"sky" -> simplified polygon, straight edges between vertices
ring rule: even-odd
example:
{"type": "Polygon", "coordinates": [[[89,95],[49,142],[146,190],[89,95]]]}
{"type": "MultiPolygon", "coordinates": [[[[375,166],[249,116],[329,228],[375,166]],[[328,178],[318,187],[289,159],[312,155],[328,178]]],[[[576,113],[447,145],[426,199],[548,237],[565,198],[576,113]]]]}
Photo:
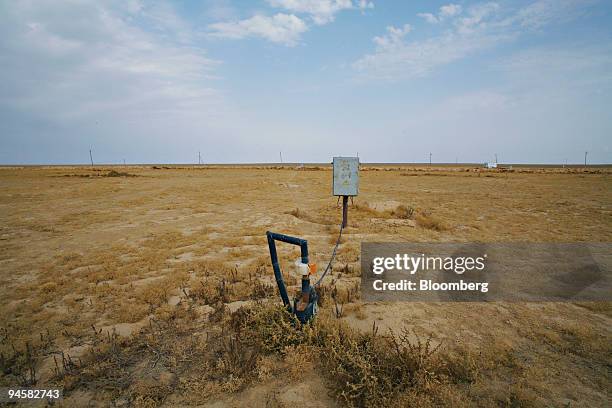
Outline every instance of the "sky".
{"type": "Polygon", "coordinates": [[[589,163],[612,163],[612,1],[606,0],[393,1],[371,0],[205,0],[201,1],[73,0],[0,0],[0,164],[88,164],[90,148],[95,163],[198,163],[198,151],[204,163],[278,162],[281,151],[285,162],[330,162],[333,155],[359,156],[362,162],[429,162],[461,162],[480,163],[497,159],[502,163],[583,163],[586,150],[589,163]]]}

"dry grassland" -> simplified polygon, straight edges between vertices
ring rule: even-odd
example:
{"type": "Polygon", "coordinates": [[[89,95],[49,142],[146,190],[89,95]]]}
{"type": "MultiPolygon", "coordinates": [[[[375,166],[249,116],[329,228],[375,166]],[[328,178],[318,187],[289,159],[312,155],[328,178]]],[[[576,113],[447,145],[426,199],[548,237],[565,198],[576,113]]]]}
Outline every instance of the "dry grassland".
{"type": "MultiPolygon", "coordinates": [[[[322,289],[322,310],[314,325],[301,328],[279,307],[265,236],[266,229],[308,239],[312,260],[324,267],[337,236],[340,212],[332,195],[330,168],[284,168],[135,166],[122,168],[56,167],[0,168],[0,385],[61,386],[66,396],[61,406],[292,406],[305,400],[309,406],[605,406],[609,405],[612,315],[610,303],[364,303],[359,300],[360,248],[361,241],[481,242],[612,242],[612,176],[610,169],[520,169],[504,172],[464,168],[362,167],[359,196],[349,210],[349,221],[332,274],[322,289]]],[[[285,272],[298,256],[297,248],[279,246],[285,272]]],[[[298,280],[284,272],[293,292],[298,280]]]]}

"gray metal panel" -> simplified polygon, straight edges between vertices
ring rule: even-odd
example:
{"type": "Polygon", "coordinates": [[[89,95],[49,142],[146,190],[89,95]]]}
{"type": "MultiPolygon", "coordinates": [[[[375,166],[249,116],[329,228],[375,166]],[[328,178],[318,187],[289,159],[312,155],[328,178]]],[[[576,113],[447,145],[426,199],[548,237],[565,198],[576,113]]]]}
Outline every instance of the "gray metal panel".
{"type": "Polygon", "coordinates": [[[359,172],[359,157],[333,157],[333,195],[338,196],[358,196],[359,172]]]}

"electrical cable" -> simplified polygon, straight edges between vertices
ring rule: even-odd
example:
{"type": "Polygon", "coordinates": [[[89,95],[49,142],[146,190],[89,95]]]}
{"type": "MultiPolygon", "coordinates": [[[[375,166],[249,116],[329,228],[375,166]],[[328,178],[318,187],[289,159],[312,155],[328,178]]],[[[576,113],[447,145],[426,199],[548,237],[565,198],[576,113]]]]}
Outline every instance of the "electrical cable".
{"type": "Polygon", "coordinates": [[[331,268],[333,262],[335,258],[337,249],[339,245],[342,235],[343,230],[343,226],[341,222],[340,226],[340,229],[338,238],[332,253],[332,255],[328,264],[323,274],[322,275],[315,284],[316,285],[313,286],[318,287],[321,282],[331,268]]]}

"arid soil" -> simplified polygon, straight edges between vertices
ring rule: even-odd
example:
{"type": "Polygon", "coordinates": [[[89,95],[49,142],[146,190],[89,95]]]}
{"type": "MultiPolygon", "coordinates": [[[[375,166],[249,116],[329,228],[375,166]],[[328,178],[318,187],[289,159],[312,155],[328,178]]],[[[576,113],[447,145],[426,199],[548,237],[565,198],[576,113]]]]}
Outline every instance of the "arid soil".
{"type": "MultiPolygon", "coordinates": [[[[373,405],[379,400],[398,404],[472,406],[609,406],[612,329],[611,303],[362,303],[359,294],[361,241],[466,242],[612,242],[612,169],[515,168],[512,172],[464,167],[362,166],[359,194],[349,209],[349,227],[345,230],[334,268],[324,285],[320,325],[341,325],[355,336],[373,331],[383,338],[406,328],[413,344],[429,339],[439,356],[435,375],[375,400],[364,392],[345,389],[334,377],[333,354],[321,327],[310,339],[284,343],[268,332],[252,345],[240,337],[249,336],[240,322],[249,322],[248,331],[268,327],[274,312],[243,318],[244,310],[269,309],[280,302],[274,283],[265,234],[269,230],[306,238],[320,273],[327,262],[338,233],[341,212],[331,194],[331,167],[208,166],[46,167],[0,168],[0,385],[55,386],[64,388],[63,406],[286,406],[305,404],[312,407],[373,405]]],[[[280,257],[293,294],[297,289],[297,278],[291,277],[291,263],[299,256],[297,248],[280,246],[280,257]]]]}

